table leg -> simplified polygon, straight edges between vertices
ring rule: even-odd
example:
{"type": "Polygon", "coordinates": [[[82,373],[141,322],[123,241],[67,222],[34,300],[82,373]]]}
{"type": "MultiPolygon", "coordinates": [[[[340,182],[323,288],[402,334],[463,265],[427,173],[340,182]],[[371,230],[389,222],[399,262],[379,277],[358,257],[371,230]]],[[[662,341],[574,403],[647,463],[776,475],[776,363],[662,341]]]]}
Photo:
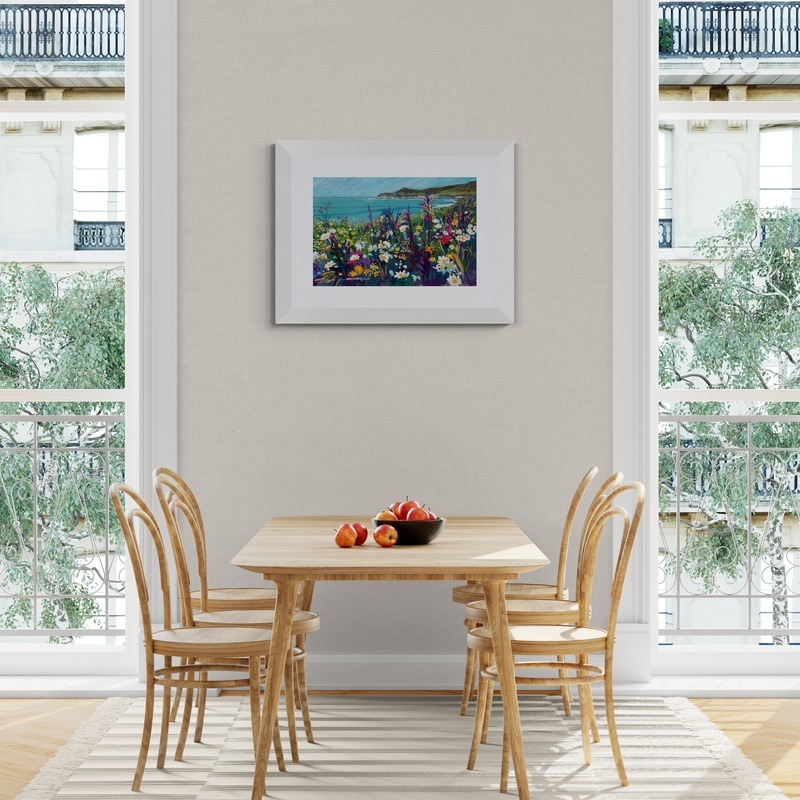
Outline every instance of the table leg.
{"type": "Polygon", "coordinates": [[[294,614],[297,590],[297,581],[289,579],[285,581],[276,581],[278,591],[277,595],[271,644],[267,664],[267,671],[258,747],[251,796],[251,800],[261,800],[264,789],[264,782],[270,749],[271,735],[276,723],[286,656],[290,644],[292,619],[294,614]]]}
{"type": "Polygon", "coordinates": [[[498,675],[504,709],[504,732],[507,732],[520,800],[529,800],[530,796],[523,744],[514,665],[514,658],[511,647],[505,601],[505,581],[492,581],[483,583],[498,675]]]}

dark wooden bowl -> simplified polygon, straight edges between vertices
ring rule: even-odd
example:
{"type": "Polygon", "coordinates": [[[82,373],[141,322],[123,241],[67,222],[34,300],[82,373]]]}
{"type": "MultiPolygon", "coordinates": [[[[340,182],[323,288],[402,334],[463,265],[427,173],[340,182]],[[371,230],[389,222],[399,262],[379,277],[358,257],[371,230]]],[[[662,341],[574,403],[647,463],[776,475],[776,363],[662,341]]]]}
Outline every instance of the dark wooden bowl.
{"type": "Polygon", "coordinates": [[[384,520],[372,519],[376,527],[382,525],[389,525],[397,530],[398,536],[397,545],[411,546],[416,545],[425,545],[430,543],[438,537],[446,522],[444,518],[434,520],[420,521],[384,520]]]}

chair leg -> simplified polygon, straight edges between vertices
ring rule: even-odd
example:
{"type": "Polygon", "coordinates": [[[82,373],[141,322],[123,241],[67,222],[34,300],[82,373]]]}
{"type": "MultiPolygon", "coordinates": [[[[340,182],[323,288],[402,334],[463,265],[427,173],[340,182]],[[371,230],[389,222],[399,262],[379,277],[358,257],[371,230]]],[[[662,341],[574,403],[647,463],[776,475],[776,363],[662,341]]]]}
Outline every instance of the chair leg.
{"type": "Polygon", "coordinates": [[[500,789],[500,793],[507,793],[508,789],[508,783],[510,764],[510,742],[507,730],[504,724],[503,732],[501,770],[500,789]]]}
{"type": "Polygon", "coordinates": [[[314,743],[314,737],[311,722],[308,700],[308,696],[305,667],[305,659],[300,659],[295,662],[296,668],[297,686],[301,704],[301,710],[307,742],[314,743]]]}
{"type": "Polygon", "coordinates": [[[461,701],[460,711],[460,715],[463,716],[467,714],[468,705],[473,693],[475,680],[475,667],[477,659],[477,651],[473,650],[468,647],[466,653],[466,660],[464,684],[461,701]]]}
{"type": "Polygon", "coordinates": [[[152,666],[148,664],[146,682],[146,690],[144,720],[139,754],[132,786],[132,791],[136,792],[140,791],[143,776],[149,748],[153,723],[154,712],[155,686],[152,666]]]}
{"type": "MultiPolygon", "coordinates": [[[[177,686],[171,712],[170,719],[171,722],[176,722],[181,700],[183,689],[181,686],[177,686]]],[[[181,666],[188,664],[189,660],[188,658],[182,657],[180,661],[181,666]]]]}
{"type": "MultiPolygon", "coordinates": [[[[571,693],[570,686],[566,685],[561,685],[560,689],[561,691],[562,702],[564,713],[566,717],[571,717],[571,693]]],[[[567,670],[559,670],[559,677],[563,679],[569,676],[567,670]]],[[[566,658],[562,655],[558,655],[557,660],[562,663],[566,658]]]]}
{"type": "Polygon", "coordinates": [[[484,712],[481,734],[481,744],[486,744],[488,739],[488,734],[493,706],[493,702],[495,691],[495,682],[489,678],[488,682],[486,706],[484,712]]]}
{"type": "MultiPolygon", "coordinates": [[[[468,761],[467,769],[472,770],[475,764],[480,743],[487,700],[488,679],[479,672],[475,719],[474,724],[472,741],[468,761]]],[[[487,658],[483,653],[479,653],[479,666],[482,667],[486,665],[487,658]]]]}
{"type": "Polygon", "coordinates": [[[290,744],[291,758],[293,762],[299,762],[294,702],[294,674],[293,651],[291,646],[287,652],[286,662],[284,668],[284,684],[285,706],[287,721],[287,725],[290,744]]]}
{"type": "Polygon", "coordinates": [[[578,693],[580,705],[580,717],[584,762],[587,766],[592,764],[591,755],[590,734],[589,730],[590,726],[590,714],[589,705],[591,698],[586,696],[590,690],[587,684],[578,684],[578,693]]]}
{"type": "MultiPolygon", "coordinates": [[[[164,681],[163,690],[162,715],[157,762],[157,769],[163,769],[165,764],[171,709],[171,684],[168,677],[164,681]]],[[[171,667],[172,663],[172,658],[167,655],[164,659],[164,667],[171,667]]],[[[169,676],[170,672],[165,674],[169,676]]]]}
{"type": "MultiPolygon", "coordinates": [[[[591,685],[587,683],[587,688],[589,719],[590,728],[593,742],[598,744],[599,740],[599,733],[596,718],[593,696],[591,689],[591,685]]],[[[579,664],[588,664],[588,655],[581,655],[579,658],[579,664]]]]}
{"type": "Polygon", "coordinates": [[[260,701],[261,669],[261,656],[255,656],[248,659],[249,673],[249,691],[251,722],[251,728],[253,740],[254,752],[257,757],[261,712],[260,701]]]}
{"type": "Polygon", "coordinates": [[[607,664],[606,673],[604,681],[605,693],[605,703],[609,736],[616,766],[621,785],[628,786],[628,780],[622,757],[618,739],[614,705],[612,675],[610,664],[607,664]]]}
{"type": "MultiPolygon", "coordinates": [[[[195,728],[194,739],[194,743],[201,743],[204,724],[204,720],[207,698],[207,690],[204,686],[198,690],[197,697],[197,716],[195,728]]],[[[201,680],[206,681],[208,678],[208,671],[200,671],[199,673],[201,680]]]]}
{"type": "Polygon", "coordinates": [[[273,746],[279,771],[284,772],[286,771],[286,767],[280,735],[280,730],[277,719],[273,731],[273,746]]]}
{"type": "MultiPolygon", "coordinates": [[[[292,658],[294,673],[294,701],[296,710],[302,710],[302,703],[300,693],[300,683],[298,671],[298,667],[299,661],[295,661],[293,653],[292,654],[292,658]]],[[[295,646],[302,648],[304,645],[304,636],[299,635],[295,639],[295,646]]]]}
{"type": "MultiPolygon", "coordinates": [[[[184,713],[175,754],[175,761],[182,761],[191,720],[193,693],[193,689],[187,687],[184,709],[184,713]]],[[[178,687],[176,694],[180,692],[181,687],[178,687]]]]}

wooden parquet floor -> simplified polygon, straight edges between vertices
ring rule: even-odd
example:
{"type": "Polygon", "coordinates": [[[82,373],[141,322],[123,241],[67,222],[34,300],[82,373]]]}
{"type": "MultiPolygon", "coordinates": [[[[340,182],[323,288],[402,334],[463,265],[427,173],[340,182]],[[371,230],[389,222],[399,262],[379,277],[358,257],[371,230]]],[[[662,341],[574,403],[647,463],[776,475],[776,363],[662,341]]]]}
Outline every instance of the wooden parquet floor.
{"type": "Polygon", "coordinates": [[[731,699],[693,699],[696,706],[702,710],[770,779],[789,798],[800,800],[800,699],[731,699]]]}
{"type": "MultiPolygon", "coordinates": [[[[696,699],[695,704],[750,758],[754,761],[789,798],[800,800],[800,699],[696,699]]],[[[103,701],[92,699],[57,700],[52,699],[0,700],[0,800],[13,800],[27,783],[81,724],[103,701]]]]}
{"type": "Polygon", "coordinates": [[[0,800],[13,800],[39,770],[71,736],[74,731],[102,704],[103,700],[93,699],[60,700],[56,699],[2,699],[0,703],[0,800]]]}

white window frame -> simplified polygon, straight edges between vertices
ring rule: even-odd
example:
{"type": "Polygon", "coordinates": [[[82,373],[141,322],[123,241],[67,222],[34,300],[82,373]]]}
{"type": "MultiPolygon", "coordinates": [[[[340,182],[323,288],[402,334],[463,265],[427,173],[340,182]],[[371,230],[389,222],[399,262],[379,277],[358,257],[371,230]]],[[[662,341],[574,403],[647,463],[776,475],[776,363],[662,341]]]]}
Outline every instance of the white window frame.
{"type": "MultiPolygon", "coordinates": [[[[157,464],[176,465],[177,459],[177,0],[126,0],[126,100],[113,103],[85,102],[5,102],[0,105],[0,120],[106,119],[109,109],[125,114],[127,194],[126,237],[126,388],[121,391],[42,391],[41,400],[81,401],[107,395],[109,400],[123,400],[126,405],[126,479],[152,503],[151,471],[157,464]]],[[[138,603],[132,579],[126,588],[127,632],[125,646],[87,646],[71,652],[48,644],[3,646],[0,675],[139,675],[141,656],[138,603]]],[[[2,400],[24,399],[24,392],[3,391],[2,400]]],[[[144,553],[151,579],[156,572],[154,560],[144,553]]]]}
{"type": "MultiPolygon", "coordinates": [[[[612,235],[613,259],[613,301],[612,460],[615,468],[646,483],[649,499],[644,524],[635,546],[621,607],[617,649],[626,657],[615,660],[624,666],[617,678],[624,682],[648,682],[653,675],[700,675],[797,674],[800,667],[800,648],[731,647],[727,648],[659,647],[655,534],[658,525],[657,490],[657,332],[658,306],[657,290],[658,126],[659,120],[657,22],[658,0],[613,0],[613,212],[612,235]]],[[[729,102],[669,102],[669,119],[727,119],[732,115],[729,102]]],[[[756,111],[749,105],[746,117],[759,120],[798,119],[800,104],[783,102],[759,102],[756,111]]],[[[714,398],[721,401],[747,398],[752,392],[714,391],[714,398]]],[[[800,400],[799,392],[769,391],[766,400],[800,400]]],[[[670,391],[672,400],[701,400],[699,391],[670,391]]]]}

